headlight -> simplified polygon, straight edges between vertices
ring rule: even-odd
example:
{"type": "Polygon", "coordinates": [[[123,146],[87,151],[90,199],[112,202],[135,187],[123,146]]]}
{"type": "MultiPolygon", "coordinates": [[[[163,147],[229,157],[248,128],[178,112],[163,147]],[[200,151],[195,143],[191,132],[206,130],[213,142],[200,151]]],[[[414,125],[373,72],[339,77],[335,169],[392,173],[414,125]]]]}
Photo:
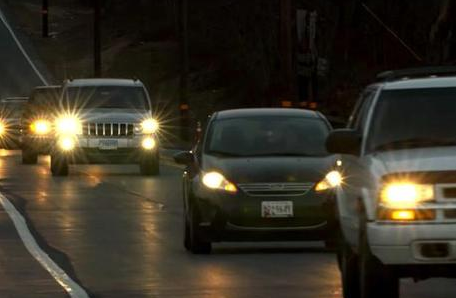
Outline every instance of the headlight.
{"type": "Polygon", "coordinates": [[[0,122],[0,137],[4,135],[6,131],[6,127],[5,127],[4,123],[0,122]]]}
{"type": "Polygon", "coordinates": [[[237,187],[232,183],[225,179],[225,177],[221,174],[217,172],[210,172],[204,174],[202,180],[203,184],[207,187],[211,189],[216,189],[223,190],[228,192],[233,193],[237,192],[237,187]]]}
{"type": "Polygon", "coordinates": [[[341,185],[343,180],[342,175],[337,171],[332,171],[327,174],[323,180],[318,183],[315,187],[315,189],[317,192],[335,188],[341,185]]]}
{"type": "Polygon", "coordinates": [[[380,195],[380,202],[384,207],[391,208],[411,208],[415,207],[421,203],[428,201],[432,201],[434,198],[434,189],[433,185],[419,184],[412,183],[406,182],[400,182],[396,183],[389,183],[383,186],[380,195]]]}
{"type": "Polygon", "coordinates": [[[63,116],[65,117],[61,117],[56,120],[56,132],[59,134],[68,134],[72,135],[81,134],[82,132],[82,125],[79,119],[75,117],[71,116],[63,116]]]}
{"type": "Polygon", "coordinates": [[[158,131],[159,127],[159,124],[157,120],[152,118],[150,119],[144,120],[141,124],[141,132],[145,134],[152,134],[158,131]]]}
{"type": "Polygon", "coordinates": [[[155,148],[156,146],[156,142],[154,138],[148,137],[144,139],[143,138],[142,145],[143,149],[147,150],[151,150],[155,148]]]}
{"type": "Polygon", "coordinates": [[[64,137],[60,139],[58,144],[61,150],[62,149],[64,151],[70,151],[74,149],[75,147],[75,140],[71,137],[64,137]]]}
{"type": "Polygon", "coordinates": [[[37,120],[33,122],[30,127],[32,132],[39,135],[44,135],[50,133],[51,129],[51,125],[49,121],[45,120],[37,120]]]}

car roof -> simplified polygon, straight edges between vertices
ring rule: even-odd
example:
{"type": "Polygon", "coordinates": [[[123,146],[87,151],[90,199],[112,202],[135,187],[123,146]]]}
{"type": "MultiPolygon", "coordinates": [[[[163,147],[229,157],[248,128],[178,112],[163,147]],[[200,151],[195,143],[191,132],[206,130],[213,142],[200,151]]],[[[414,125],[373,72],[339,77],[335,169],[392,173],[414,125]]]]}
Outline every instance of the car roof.
{"type": "Polygon", "coordinates": [[[51,85],[47,86],[38,86],[33,89],[35,90],[46,90],[59,89],[63,86],[57,85],[51,85]]]}
{"type": "Polygon", "coordinates": [[[27,97],[8,97],[0,100],[0,103],[22,103],[27,102],[29,98],[27,97]]]}
{"type": "Polygon", "coordinates": [[[413,89],[436,88],[443,88],[456,87],[456,77],[431,77],[425,78],[407,79],[403,79],[384,83],[383,90],[392,90],[413,89]]]}
{"type": "Polygon", "coordinates": [[[132,79],[123,79],[101,78],[90,78],[88,79],[80,79],[68,80],[65,85],[68,87],[87,87],[108,86],[112,86],[133,87],[143,87],[143,83],[141,81],[132,79]]]}
{"type": "Polygon", "coordinates": [[[300,109],[278,108],[251,108],[247,109],[239,109],[227,110],[221,111],[216,113],[216,119],[227,119],[240,118],[262,116],[281,116],[294,117],[317,118],[322,118],[323,116],[318,112],[310,110],[300,109]]]}

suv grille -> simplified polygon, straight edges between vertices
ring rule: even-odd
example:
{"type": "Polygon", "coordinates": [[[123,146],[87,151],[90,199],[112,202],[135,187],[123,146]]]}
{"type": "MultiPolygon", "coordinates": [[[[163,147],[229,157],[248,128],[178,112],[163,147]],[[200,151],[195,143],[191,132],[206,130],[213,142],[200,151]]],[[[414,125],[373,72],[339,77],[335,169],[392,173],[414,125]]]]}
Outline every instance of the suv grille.
{"type": "Polygon", "coordinates": [[[86,136],[110,137],[115,136],[133,136],[134,132],[134,124],[122,123],[83,123],[83,135],[86,136]]]}
{"type": "Polygon", "coordinates": [[[240,189],[246,193],[251,196],[300,196],[305,194],[313,187],[314,183],[253,183],[251,184],[239,184],[240,189]]]}

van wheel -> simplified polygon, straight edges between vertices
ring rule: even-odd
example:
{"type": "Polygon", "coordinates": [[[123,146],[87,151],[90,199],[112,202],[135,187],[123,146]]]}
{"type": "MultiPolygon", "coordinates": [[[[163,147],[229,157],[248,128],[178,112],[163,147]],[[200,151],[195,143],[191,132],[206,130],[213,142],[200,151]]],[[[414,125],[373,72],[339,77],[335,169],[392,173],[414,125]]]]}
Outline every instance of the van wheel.
{"type": "Polygon", "coordinates": [[[160,171],[159,160],[160,159],[155,156],[150,156],[144,157],[142,161],[140,163],[140,173],[143,175],[148,176],[152,176],[159,175],[160,171]]]}
{"type": "Polygon", "coordinates": [[[359,272],[359,278],[360,298],[399,298],[399,279],[395,274],[392,269],[385,265],[372,254],[369,247],[365,233],[362,234],[360,241],[359,272]]]}
{"type": "Polygon", "coordinates": [[[22,152],[22,163],[25,164],[37,164],[38,160],[38,154],[29,149],[23,149],[22,152]]]}
{"type": "Polygon", "coordinates": [[[65,157],[64,157],[57,155],[52,154],[51,157],[51,172],[53,176],[68,176],[69,172],[69,167],[68,162],[65,157]]]}
{"type": "Polygon", "coordinates": [[[343,298],[360,298],[359,276],[359,272],[358,257],[352,250],[349,245],[344,239],[341,239],[337,252],[337,256],[339,263],[341,274],[342,280],[343,298]]]}

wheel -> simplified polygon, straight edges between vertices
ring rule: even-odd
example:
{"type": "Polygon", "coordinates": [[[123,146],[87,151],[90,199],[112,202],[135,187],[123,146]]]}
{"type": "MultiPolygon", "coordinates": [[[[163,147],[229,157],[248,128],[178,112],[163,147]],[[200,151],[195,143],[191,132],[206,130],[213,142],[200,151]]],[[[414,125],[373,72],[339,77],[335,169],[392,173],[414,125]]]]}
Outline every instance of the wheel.
{"type": "Polygon", "coordinates": [[[25,164],[37,164],[38,158],[38,154],[29,149],[23,149],[22,152],[22,163],[25,164]]]}
{"type": "Polygon", "coordinates": [[[337,255],[338,260],[341,273],[342,281],[343,298],[360,298],[359,283],[359,273],[358,256],[353,252],[348,243],[341,236],[341,240],[338,248],[337,255]]]}
{"type": "Polygon", "coordinates": [[[360,238],[359,274],[359,280],[360,298],[399,298],[399,279],[389,267],[381,263],[371,252],[367,241],[366,232],[360,238]]]}
{"type": "Polygon", "coordinates": [[[199,222],[199,215],[197,210],[194,206],[190,206],[190,210],[185,216],[184,239],[184,246],[186,249],[194,254],[210,254],[211,250],[212,250],[212,246],[211,242],[206,241],[201,238],[198,224],[199,222]]]}
{"type": "Polygon", "coordinates": [[[140,164],[140,173],[143,175],[150,176],[159,175],[160,171],[159,162],[159,158],[156,156],[151,156],[144,157],[140,164]]]}
{"type": "Polygon", "coordinates": [[[53,176],[67,176],[69,173],[69,167],[68,162],[66,158],[61,156],[52,154],[51,157],[51,172],[53,176]]]}

